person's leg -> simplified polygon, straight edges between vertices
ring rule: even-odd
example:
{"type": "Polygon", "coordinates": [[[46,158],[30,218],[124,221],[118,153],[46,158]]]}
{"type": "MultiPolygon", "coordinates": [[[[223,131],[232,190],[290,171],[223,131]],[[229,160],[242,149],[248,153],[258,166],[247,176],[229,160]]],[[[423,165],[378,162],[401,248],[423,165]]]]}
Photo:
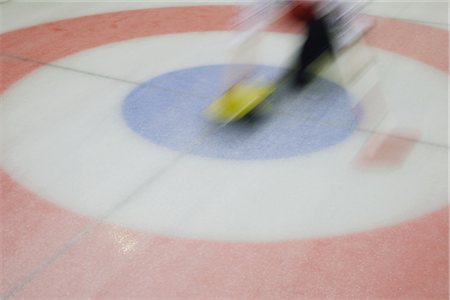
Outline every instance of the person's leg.
{"type": "Polygon", "coordinates": [[[300,50],[297,61],[294,67],[296,69],[294,73],[294,84],[301,85],[306,84],[311,78],[311,67],[324,53],[332,54],[332,47],[328,27],[324,18],[317,19],[314,19],[308,22],[308,31],[306,40],[300,50]]]}

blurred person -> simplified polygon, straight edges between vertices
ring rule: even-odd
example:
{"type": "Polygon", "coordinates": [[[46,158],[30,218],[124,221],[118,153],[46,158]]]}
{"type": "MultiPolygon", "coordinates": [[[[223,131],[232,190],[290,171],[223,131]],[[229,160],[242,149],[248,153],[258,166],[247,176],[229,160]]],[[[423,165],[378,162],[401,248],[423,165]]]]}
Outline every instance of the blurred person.
{"type": "MultiPolygon", "coordinates": [[[[305,24],[307,29],[306,38],[288,72],[284,77],[292,78],[295,85],[302,86],[310,81],[314,72],[311,70],[315,62],[324,55],[334,56],[357,41],[371,26],[371,22],[362,22],[357,19],[361,6],[361,2],[346,2],[338,0],[325,0],[307,1],[293,0],[289,1],[281,0],[259,0],[243,7],[234,26],[240,32],[234,42],[236,60],[242,59],[246,56],[254,56],[260,43],[262,32],[282,16],[287,15],[296,20],[298,24],[305,24]]],[[[251,76],[252,70],[250,67],[240,71],[231,81],[231,86],[251,76]]]]}
{"type": "Polygon", "coordinates": [[[339,0],[297,1],[262,0],[243,6],[238,15],[234,25],[238,32],[232,44],[232,60],[229,68],[225,70],[223,95],[210,105],[206,112],[211,118],[224,123],[238,120],[253,113],[255,108],[261,103],[279,87],[287,83],[297,87],[303,87],[313,79],[323,56],[334,58],[338,52],[356,42],[366,29],[358,26],[358,30],[353,29],[358,10],[355,8],[357,3],[350,5],[344,4],[339,0]],[[274,22],[286,16],[298,24],[306,24],[307,29],[306,38],[299,50],[293,62],[285,73],[280,76],[275,82],[259,84],[252,82],[255,78],[255,65],[245,63],[254,60],[261,45],[265,30],[274,22]]]}

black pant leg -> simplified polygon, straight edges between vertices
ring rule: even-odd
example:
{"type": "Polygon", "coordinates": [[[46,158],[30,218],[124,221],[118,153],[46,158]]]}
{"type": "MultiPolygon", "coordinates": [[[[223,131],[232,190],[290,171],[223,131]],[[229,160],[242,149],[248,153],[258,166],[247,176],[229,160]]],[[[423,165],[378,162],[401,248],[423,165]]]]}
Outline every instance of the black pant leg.
{"type": "Polygon", "coordinates": [[[325,18],[320,18],[311,20],[308,24],[308,31],[306,40],[300,50],[295,68],[297,69],[295,78],[296,82],[300,84],[307,80],[309,67],[322,55],[327,52],[332,53],[332,47],[327,24],[325,18]]]}

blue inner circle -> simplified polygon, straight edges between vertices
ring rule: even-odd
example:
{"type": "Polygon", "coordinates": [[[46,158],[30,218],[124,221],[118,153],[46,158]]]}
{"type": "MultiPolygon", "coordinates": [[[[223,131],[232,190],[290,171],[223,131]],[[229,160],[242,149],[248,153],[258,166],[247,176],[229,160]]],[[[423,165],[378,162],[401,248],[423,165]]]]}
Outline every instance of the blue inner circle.
{"type": "MultiPolygon", "coordinates": [[[[243,160],[272,159],[284,158],[313,152],[336,144],[348,137],[358,125],[358,116],[352,107],[350,95],[340,86],[327,80],[319,78],[302,90],[296,90],[281,88],[271,97],[271,103],[258,120],[232,123],[220,128],[204,116],[204,110],[222,94],[221,88],[224,76],[230,69],[230,65],[211,65],[185,69],[163,74],[136,87],[125,99],[122,107],[125,120],[132,130],[152,142],[177,151],[213,158],[243,160]]],[[[258,65],[255,71],[257,80],[264,82],[273,82],[284,70],[277,67],[258,65]]],[[[235,65],[237,69],[243,66],[235,65]]]]}

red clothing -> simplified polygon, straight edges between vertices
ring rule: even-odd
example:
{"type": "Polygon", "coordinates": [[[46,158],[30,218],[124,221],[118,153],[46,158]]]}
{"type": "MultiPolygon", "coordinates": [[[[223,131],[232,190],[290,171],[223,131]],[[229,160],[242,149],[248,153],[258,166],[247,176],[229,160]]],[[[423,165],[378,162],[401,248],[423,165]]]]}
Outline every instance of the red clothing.
{"type": "Polygon", "coordinates": [[[316,14],[316,3],[313,1],[292,1],[292,5],[291,3],[292,8],[290,13],[292,17],[300,21],[308,23],[314,19],[316,14]]]}

